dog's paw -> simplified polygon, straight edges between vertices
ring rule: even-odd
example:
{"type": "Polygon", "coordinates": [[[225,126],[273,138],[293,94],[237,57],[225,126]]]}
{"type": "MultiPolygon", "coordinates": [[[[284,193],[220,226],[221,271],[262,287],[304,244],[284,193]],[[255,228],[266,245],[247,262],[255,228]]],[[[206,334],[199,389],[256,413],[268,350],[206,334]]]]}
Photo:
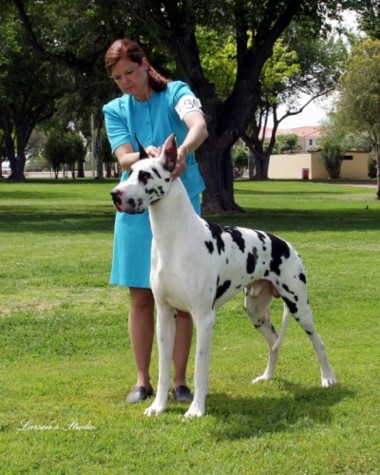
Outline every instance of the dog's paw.
{"type": "Polygon", "coordinates": [[[334,385],[338,382],[333,374],[327,377],[321,377],[322,387],[326,388],[334,385]]]}
{"type": "Polygon", "coordinates": [[[268,376],[264,374],[252,380],[252,384],[255,384],[262,381],[266,381],[271,379],[272,378],[268,376]]]}
{"type": "Polygon", "coordinates": [[[204,413],[203,411],[197,411],[189,410],[185,413],[184,418],[187,419],[191,419],[201,417],[205,414],[204,413]]]}
{"type": "Polygon", "coordinates": [[[192,419],[197,417],[201,417],[205,414],[205,410],[204,406],[203,408],[198,405],[195,405],[193,402],[190,407],[183,417],[186,419],[192,419]]]}
{"type": "Polygon", "coordinates": [[[153,415],[157,416],[161,414],[165,411],[166,407],[166,404],[159,404],[155,402],[153,402],[153,404],[144,411],[144,414],[149,417],[153,415]]]}

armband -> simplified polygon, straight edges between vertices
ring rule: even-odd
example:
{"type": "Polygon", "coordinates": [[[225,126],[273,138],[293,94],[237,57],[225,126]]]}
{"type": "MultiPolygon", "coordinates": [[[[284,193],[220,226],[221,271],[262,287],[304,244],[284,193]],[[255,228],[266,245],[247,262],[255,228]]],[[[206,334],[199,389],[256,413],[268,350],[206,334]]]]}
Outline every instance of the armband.
{"type": "Polygon", "coordinates": [[[176,112],[177,112],[181,120],[182,120],[187,113],[193,111],[198,111],[202,113],[203,114],[201,107],[201,103],[199,99],[194,96],[190,95],[186,95],[181,97],[175,107],[176,112]]]}

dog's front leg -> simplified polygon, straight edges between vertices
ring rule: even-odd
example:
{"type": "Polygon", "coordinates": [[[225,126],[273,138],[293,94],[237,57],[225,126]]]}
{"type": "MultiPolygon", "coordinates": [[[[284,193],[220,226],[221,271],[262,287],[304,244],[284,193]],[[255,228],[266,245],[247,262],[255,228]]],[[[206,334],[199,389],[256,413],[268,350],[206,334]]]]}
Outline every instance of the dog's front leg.
{"type": "Polygon", "coordinates": [[[159,378],[156,398],[150,407],[145,410],[146,415],[151,416],[152,414],[159,415],[166,409],[170,384],[170,371],[174,345],[175,333],[175,312],[173,308],[167,305],[161,305],[157,304],[157,334],[159,357],[159,378]]]}
{"type": "Polygon", "coordinates": [[[194,397],[191,406],[185,414],[185,418],[202,417],[205,413],[205,402],[208,391],[209,367],[211,348],[212,335],[215,322],[215,310],[206,315],[199,316],[195,315],[192,315],[196,327],[197,337],[195,364],[195,375],[194,379],[195,385],[194,397]]]}

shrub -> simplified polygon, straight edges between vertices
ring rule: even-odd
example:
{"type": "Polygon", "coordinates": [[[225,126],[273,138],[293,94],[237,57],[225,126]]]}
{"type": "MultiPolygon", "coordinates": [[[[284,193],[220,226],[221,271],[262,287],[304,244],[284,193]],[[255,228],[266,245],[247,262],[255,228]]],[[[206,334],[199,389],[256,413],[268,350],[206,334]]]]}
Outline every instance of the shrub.
{"type": "Polygon", "coordinates": [[[323,163],[329,175],[329,179],[336,179],[340,177],[340,172],[343,154],[343,150],[340,144],[330,139],[325,139],[322,144],[321,153],[323,163]]]}

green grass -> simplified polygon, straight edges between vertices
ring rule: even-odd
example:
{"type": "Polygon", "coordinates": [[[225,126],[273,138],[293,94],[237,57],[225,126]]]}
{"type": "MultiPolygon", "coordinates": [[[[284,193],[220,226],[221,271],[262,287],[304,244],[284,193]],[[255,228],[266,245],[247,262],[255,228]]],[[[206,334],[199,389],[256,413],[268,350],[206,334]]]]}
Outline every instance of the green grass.
{"type": "MultiPolygon", "coordinates": [[[[242,310],[242,296],[238,295],[219,311],[213,342],[207,415],[199,420],[183,421],[186,406],[171,401],[164,415],[147,419],[142,412],[149,402],[134,406],[124,405],[124,398],[136,379],[127,332],[128,296],[127,290],[109,286],[114,214],[109,195],[112,183],[35,182],[19,184],[0,182],[0,429],[1,474],[227,474],[380,474],[379,321],[380,203],[375,201],[373,189],[315,183],[292,182],[236,183],[236,201],[248,211],[244,215],[213,217],[217,222],[244,225],[277,233],[294,244],[303,257],[308,272],[309,294],[317,328],[324,340],[330,360],[340,384],[327,390],[320,387],[319,370],[311,344],[297,325],[292,321],[285,341],[274,380],[256,385],[249,382],[265,368],[267,352],[263,339],[250,325],[242,310]]],[[[157,349],[155,345],[151,372],[156,386],[157,372],[157,349]]],[[[274,301],[273,320],[278,324],[281,316],[280,302],[274,301]]],[[[191,381],[194,368],[193,351],[188,372],[191,381]]]]}

